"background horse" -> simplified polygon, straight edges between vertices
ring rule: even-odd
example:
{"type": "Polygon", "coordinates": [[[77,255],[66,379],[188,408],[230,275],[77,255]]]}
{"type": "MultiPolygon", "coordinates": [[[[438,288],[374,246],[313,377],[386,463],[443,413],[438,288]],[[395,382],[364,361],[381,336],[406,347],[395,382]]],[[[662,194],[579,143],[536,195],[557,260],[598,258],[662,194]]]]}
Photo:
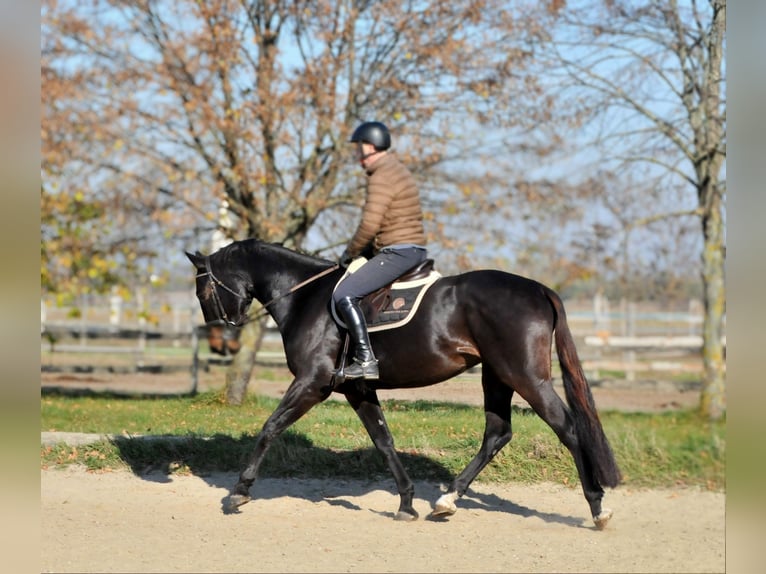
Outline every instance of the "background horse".
{"type": "Polygon", "coordinates": [[[596,526],[603,529],[613,512],[602,507],[603,487],[616,487],[621,475],[604,432],[568,326],[562,302],[554,291],[536,281],[497,270],[479,270],[441,278],[429,288],[414,319],[399,328],[371,333],[371,341],[379,363],[380,381],[348,381],[334,386],[334,376],[345,333],[334,321],[328,309],[332,291],[344,271],[335,264],[268,243],[250,239],[230,244],[209,256],[186,253],[196,268],[196,293],[209,330],[211,350],[225,352],[231,337],[224,333],[245,324],[253,298],[264,305],[279,327],[289,368],[295,377],[277,407],[264,424],[248,462],[223,509],[228,512],[251,500],[249,493],[271,441],[332,392],[344,394],[392,472],[400,498],[397,520],[414,520],[419,516],[413,507],[414,486],[398,456],[377,395],[377,389],[422,387],[445,381],[481,362],[485,418],[483,441],[477,454],[434,505],[433,515],[452,515],[456,510],[455,501],[464,494],[477,475],[511,439],[511,398],[516,391],[554,431],[574,457],[583,491],[596,526]],[[551,368],[551,347],[555,340],[568,407],[553,390],[551,368]]]}

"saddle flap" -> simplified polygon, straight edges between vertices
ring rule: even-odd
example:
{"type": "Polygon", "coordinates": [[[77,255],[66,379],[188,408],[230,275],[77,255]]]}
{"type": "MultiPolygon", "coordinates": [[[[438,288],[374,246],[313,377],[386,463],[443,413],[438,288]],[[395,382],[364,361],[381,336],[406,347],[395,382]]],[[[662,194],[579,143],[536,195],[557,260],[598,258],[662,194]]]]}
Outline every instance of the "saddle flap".
{"type": "Polygon", "coordinates": [[[361,302],[360,306],[364,314],[368,325],[374,324],[380,313],[385,309],[394,303],[392,311],[403,317],[412,309],[412,305],[407,305],[406,297],[399,297],[395,302],[392,293],[394,288],[410,281],[417,281],[418,279],[427,278],[433,270],[434,263],[434,259],[427,259],[406,272],[392,283],[383,287],[367,295],[361,302]]]}
{"type": "MultiPolygon", "coordinates": [[[[427,289],[442,275],[434,270],[434,259],[426,259],[391,283],[365,296],[360,303],[360,308],[364,316],[370,332],[378,330],[390,329],[406,324],[412,317],[427,289]]],[[[361,267],[367,260],[362,257],[353,260],[341,280],[361,267]]],[[[333,317],[338,324],[344,327],[346,326],[336,313],[334,303],[330,303],[333,317]]]]}

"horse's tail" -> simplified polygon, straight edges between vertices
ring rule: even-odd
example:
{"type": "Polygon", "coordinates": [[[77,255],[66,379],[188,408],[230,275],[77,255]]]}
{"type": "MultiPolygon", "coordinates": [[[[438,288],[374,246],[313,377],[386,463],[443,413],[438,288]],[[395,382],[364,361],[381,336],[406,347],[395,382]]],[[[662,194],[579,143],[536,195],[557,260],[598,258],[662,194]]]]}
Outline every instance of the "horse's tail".
{"type": "Polygon", "coordinates": [[[575,420],[576,432],[584,454],[590,457],[595,477],[602,486],[613,487],[617,486],[621,480],[621,475],[610,445],[604,433],[591,392],[580,362],[561,299],[555,292],[546,289],[546,294],[555,309],[555,344],[561,370],[566,399],[575,420]]]}

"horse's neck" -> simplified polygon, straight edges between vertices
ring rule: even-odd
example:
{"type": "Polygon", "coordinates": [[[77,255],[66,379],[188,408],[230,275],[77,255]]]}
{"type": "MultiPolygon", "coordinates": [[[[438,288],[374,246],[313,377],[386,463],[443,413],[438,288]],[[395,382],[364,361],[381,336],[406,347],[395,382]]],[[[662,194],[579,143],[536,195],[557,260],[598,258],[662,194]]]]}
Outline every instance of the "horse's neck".
{"type": "Polygon", "coordinates": [[[252,279],[255,297],[261,304],[265,306],[277,323],[283,322],[291,307],[290,301],[295,298],[287,296],[298,290],[313,290],[312,280],[331,266],[327,262],[280,247],[266,244],[262,244],[251,254],[248,266],[252,279]]]}

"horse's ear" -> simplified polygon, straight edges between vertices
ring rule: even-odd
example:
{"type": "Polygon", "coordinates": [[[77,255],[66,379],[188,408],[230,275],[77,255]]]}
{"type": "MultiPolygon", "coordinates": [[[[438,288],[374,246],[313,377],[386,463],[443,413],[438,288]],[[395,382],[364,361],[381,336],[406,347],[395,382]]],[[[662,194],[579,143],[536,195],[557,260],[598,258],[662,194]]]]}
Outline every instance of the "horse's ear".
{"type": "Polygon", "coordinates": [[[188,253],[190,252],[185,252],[187,258],[196,266],[194,267],[200,268],[204,267],[204,261],[203,256],[198,250],[194,254],[188,253]]]}

